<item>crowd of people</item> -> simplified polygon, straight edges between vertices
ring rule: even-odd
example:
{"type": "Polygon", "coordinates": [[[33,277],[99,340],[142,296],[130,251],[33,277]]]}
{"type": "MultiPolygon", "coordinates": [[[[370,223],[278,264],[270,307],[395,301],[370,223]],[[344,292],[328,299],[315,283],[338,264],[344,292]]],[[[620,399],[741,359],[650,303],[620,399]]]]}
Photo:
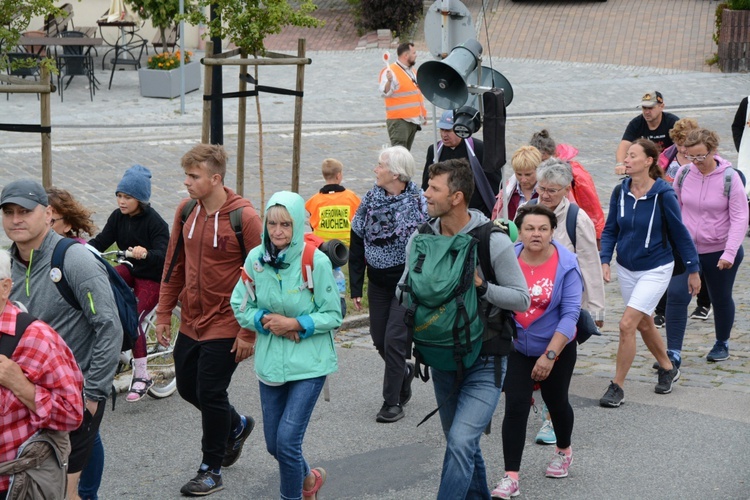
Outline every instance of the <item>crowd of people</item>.
{"type": "MultiPolygon", "coordinates": [[[[411,145],[427,114],[416,86],[414,45],[399,45],[398,60],[380,73],[380,90],[385,100],[391,146],[381,150],[374,169],[375,185],[361,198],[343,186],[343,165],[331,157],[322,163],[325,186],[306,202],[297,193],[275,192],[259,215],[252,203],[225,186],[227,155],[222,146],[200,144],[181,158],[188,196],[175,209],[170,227],[150,205],[152,171],[138,164],[127,169],[115,189],[117,205],[99,233],[88,210],[68,191],[24,179],[7,183],[0,194],[4,232],[14,244],[0,255],[0,395],[4,405],[0,446],[0,500],[17,484],[1,472],[28,443],[41,439],[70,456],[61,477],[44,486],[66,490],[66,498],[96,499],[103,472],[104,450],[99,431],[122,346],[123,329],[105,265],[93,255],[114,246],[130,255],[115,271],[134,291],[139,319],[155,309],[157,341],[166,347],[173,343],[177,391],[200,415],[202,433],[197,474],[179,489],[184,496],[204,496],[223,489],[222,468],[235,465],[257,422],[231,405],[227,388],[239,363],[253,355],[267,452],[278,462],[281,499],[315,498],[327,479],[326,469],[311,464],[303,453],[304,436],[327,376],[339,369],[334,337],[345,313],[331,259],[305,239],[307,227],[323,239],[339,238],[349,246],[349,294],[356,309],[361,309],[366,292],[372,341],[383,362],[382,407],[373,413],[376,423],[395,423],[404,417],[414,377],[431,378],[446,446],[437,498],[511,498],[520,494],[520,471],[533,392],[540,389],[545,418],[535,442],[555,445],[545,476],[567,478],[573,459],[574,412],[568,397],[579,345],[605,325],[604,284],[617,277],[623,301],[615,374],[600,401],[602,407],[618,407],[625,401],[623,387],[636,352],[636,330],[655,359],[656,393],[669,395],[679,377],[690,298],[708,291],[693,314],[714,311],[716,339],[705,358],[711,363],[728,360],[735,309],[732,290],[743,255],[742,243],[748,227],[748,201],[744,174],[719,155],[719,136],[691,119],[665,113],[663,94],[651,90],[640,99],[641,114],[630,122],[615,153],[615,175],[625,175],[610,195],[606,215],[590,173],[577,160],[577,148],[555,143],[547,129],[538,132],[510,158],[514,176],[501,186],[501,173],[482,168],[483,141],[455,135],[453,110],[443,112],[438,123],[441,140],[427,151],[420,187],[411,145]],[[445,365],[419,334],[439,321],[438,314],[422,325],[414,322],[429,301],[417,292],[418,273],[441,282],[423,262],[445,242],[455,246],[447,255],[468,255],[451,299],[458,304],[445,335],[456,335],[445,365]],[[506,397],[502,433],[504,464],[490,492],[491,472],[483,458],[479,441],[504,393],[506,397]],[[172,311],[181,305],[180,332],[172,343],[172,311]],[[65,238],[78,240],[58,261],[58,247],[65,238]],[[68,302],[59,289],[61,280],[74,291],[75,303],[68,302]],[[464,342],[457,333],[478,330],[479,334],[464,342]],[[666,345],[657,328],[666,325],[666,345]]],[[[147,365],[145,332],[139,331],[133,347],[133,378],[125,400],[134,403],[145,397],[153,381],[147,365]]],[[[735,146],[750,142],[746,98],[735,119],[735,146]]]]}

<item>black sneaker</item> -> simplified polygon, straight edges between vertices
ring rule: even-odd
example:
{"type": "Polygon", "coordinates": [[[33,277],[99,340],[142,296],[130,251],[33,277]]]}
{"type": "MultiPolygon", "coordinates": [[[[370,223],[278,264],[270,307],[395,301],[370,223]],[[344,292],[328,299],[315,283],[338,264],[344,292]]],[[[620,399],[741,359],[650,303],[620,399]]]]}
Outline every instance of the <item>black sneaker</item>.
{"type": "Polygon", "coordinates": [[[400,405],[403,406],[407,404],[410,400],[412,396],[412,392],[411,385],[414,379],[415,375],[415,365],[411,362],[407,361],[406,365],[407,367],[407,374],[402,384],[402,388],[400,392],[400,405]]]}
{"type": "Polygon", "coordinates": [[[680,369],[673,365],[672,370],[667,370],[660,368],[658,370],[658,382],[654,389],[657,394],[668,394],[672,392],[673,382],[677,381],[680,377],[680,369]]]}
{"type": "Polygon", "coordinates": [[[604,396],[599,401],[601,407],[618,407],[624,403],[624,391],[617,383],[611,382],[604,396]]]}
{"type": "Polygon", "coordinates": [[[224,489],[223,487],[222,474],[215,474],[209,470],[199,470],[197,476],[184,485],[179,492],[186,496],[205,496],[224,489]]]}
{"type": "Polygon", "coordinates": [[[238,437],[234,438],[230,437],[227,443],[227,445],[222,463],[222,467],[228,467],[234,464],[240,457],[244,443],[251,433],[254,427],[255,423],[253,418],[249,416],[245,416],[246,424],[243,430],[238,437]]]}
{"type": "Polygon", "coordinates": [[[384,403],[379,413],[377,414],[376,421],[382,423],[390,423],[395,422],[403,418],[405,414],[403,409],[401,405],[395,405],[391,406],[386,403],[384,403]]]}
{"type": "Polygon", "coordinates": [[[707,320],[713,310],[710,307],[706,308],[707,307],[697,306],[690,316],[691,319],[707,320]]]}
{"type": "Polygon", "coordinates": [[[665,325],[665,317],[666,316],[658,314],[654,316],[654,323],[657,329],[662,329],[665,325]]]}

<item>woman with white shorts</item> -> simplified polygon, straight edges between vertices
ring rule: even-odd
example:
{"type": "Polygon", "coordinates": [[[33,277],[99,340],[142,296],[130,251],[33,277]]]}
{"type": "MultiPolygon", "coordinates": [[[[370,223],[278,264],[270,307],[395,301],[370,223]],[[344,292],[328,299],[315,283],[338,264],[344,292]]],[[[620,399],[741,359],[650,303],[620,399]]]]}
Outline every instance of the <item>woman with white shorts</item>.
{"type": "Polygon", "coordinates": [[[601,258],[604,281],[609,282],[611,277],[610,262],[617,247],[618,279],[626,307],[619,324],[620,334],[616,363],[616,373],[600,403],[603,407],[619,407],[624,401],[623,385],[636,353],[636,330],[640,332],[644,342],[659,363],[658,382],[654,389],[657,394],[671,393],[673,383],[681,374],[668,358],[665,347],[651,316],[670,281],[675,265],[684,266],[689,274],[688,283],[690,293],[695,296],[700,288],[698,254],[689,234],[682,222],[676,195],[671,186],[662,179],[663,171],[658,164],[658,149],[654,143],[645,139],[638,139],[629,148],[624,162],[628,178],[615,188],[611,197],[607,221],[602,235],[601,258]],[[674,262],[673,244],[681,257],[681,263],[674,262]]]}

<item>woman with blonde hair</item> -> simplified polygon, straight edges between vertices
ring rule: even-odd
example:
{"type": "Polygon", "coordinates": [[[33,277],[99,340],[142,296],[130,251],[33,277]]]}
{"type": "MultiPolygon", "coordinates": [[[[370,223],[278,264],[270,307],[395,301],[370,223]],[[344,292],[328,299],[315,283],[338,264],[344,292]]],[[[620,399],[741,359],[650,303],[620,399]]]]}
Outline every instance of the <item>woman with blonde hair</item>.
{"type": "Polygon", "coordinates": [[[492,212],[492,220],[501,217],[509,220],[513,220],[518,209],[529,201],[538,197],[536,190],[536,170],[543,158],[541,153],[535,146],[522,146],[512,155],[511,164],[515,175],[509,179],[504,189],[496,196],[497,200],[492,212]],[[507,202],[507,214],[503,210],[507,202]]]}

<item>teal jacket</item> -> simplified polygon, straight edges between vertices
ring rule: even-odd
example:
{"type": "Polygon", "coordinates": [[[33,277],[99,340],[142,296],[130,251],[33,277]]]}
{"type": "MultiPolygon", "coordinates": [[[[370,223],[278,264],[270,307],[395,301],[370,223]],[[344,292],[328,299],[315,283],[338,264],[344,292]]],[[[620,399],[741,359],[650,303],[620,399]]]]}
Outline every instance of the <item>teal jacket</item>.
{"type": "Polygon", "coordinates": [[[286,207],[293,219],[293,236],[290,244],[277,258],[283,263],[278,270],[262,259],[271,246],[265,219],[261,245],[249,251],[244,268],[255,285],[255,298],[250,296],[242,309],[247,295],[244,283],[240,279],[233,292],[230,303],[241,326],[258,332],[255,348],[255,372],[261,380],[272,384],[276,384],[328,375],[338,370],[333,330],[339,327],[342,321],[339,292],[333,276],[330,260],[319,250],[315,251],[313,261],[313,277],[314,293],[302,285],[302,253],[304,246],[304,231],[305,211],[303,198],[293,192],[278,192],[271,197],[266,206],[266,211],[275,204],[286,207]],[[261,318],[271,312],[297,319],[302,328],[299,343],[274,334],[262,327],[261,318]]]}

